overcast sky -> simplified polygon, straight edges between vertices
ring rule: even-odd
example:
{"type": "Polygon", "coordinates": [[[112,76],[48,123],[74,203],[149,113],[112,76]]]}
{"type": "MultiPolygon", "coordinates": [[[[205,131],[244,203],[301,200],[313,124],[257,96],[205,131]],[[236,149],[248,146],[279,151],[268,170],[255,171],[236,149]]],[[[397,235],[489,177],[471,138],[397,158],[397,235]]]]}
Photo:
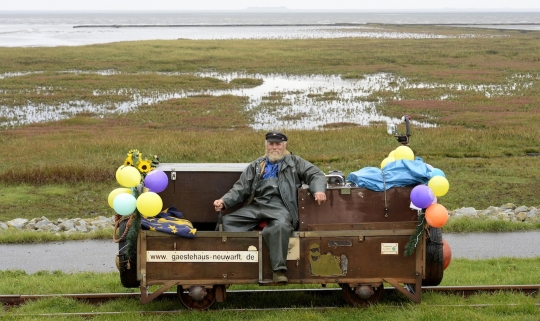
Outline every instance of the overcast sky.
{"type": "Polygon", "coordinates": [[[98,0],[0,0],[0,12],[6,10],[241,10],[250,7],[276,7],[283,6],[289,9],[330,10],[350,9],[357,10],[371,10],[378,9],[389,10],[412,9],[443,9],[447,8],[460,9],[529,9],[540,10],[540,0],[404,0],[380,0],[376,1],[354,0],[231,0],[98,0]]]}

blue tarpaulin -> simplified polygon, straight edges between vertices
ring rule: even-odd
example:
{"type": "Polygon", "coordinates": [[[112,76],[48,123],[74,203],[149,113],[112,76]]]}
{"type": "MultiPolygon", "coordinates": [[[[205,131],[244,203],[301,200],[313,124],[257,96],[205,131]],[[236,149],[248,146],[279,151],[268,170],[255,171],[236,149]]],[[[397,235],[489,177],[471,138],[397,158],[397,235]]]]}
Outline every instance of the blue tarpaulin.
{"type": "Polygon", "coordinates": [[[420,158],[413,160],[398,160],[388,163],[382,170],[375,167],[366,167],[354,172],[350,173],[347,178],[347,181],[354,183],[357,187],[366,188],[375,191],[383,191],[395,186],[412,186],[420,184],[427,184],[432,176],[432,169],[420,158]]]}

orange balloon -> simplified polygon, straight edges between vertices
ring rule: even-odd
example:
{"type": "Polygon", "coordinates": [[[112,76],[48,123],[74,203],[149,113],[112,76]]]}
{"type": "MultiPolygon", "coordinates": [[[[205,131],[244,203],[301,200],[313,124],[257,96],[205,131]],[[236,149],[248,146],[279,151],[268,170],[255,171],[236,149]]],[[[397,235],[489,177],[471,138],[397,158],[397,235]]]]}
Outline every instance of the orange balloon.
{"type": "Polygon", "coordinates": [[[445,225],[448,219],[448,212],[444,206],[440,204],[431,204],[430,206],[426,208],[425,215],[426,220],[428,225],[433,226],[431,227],[439,228],[445,225]]]}
{"type": "Polygon", "coordinates": [[[452,255],[451,249],[449,245],[445,239],[442,239],[443,247],[443,270],[445,270],[447,268],[451,261],[452,255]]]}

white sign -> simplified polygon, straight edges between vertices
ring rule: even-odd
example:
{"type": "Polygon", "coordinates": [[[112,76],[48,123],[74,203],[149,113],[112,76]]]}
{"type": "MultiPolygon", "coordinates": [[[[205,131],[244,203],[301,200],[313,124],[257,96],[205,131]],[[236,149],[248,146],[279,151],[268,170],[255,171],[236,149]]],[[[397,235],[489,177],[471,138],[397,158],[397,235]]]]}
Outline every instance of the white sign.
{"type": "Polygon", "coordinates": [[[398,243],[381,243],[381,254],[398,254],[398,243]]]}
{"type": "Polygon", "coordinates": [[[289,240],[288,251],[286,260],[292,260],[297,261],[300,257],[300,242],[299,237],[291,237],[289,240]]]}
{"type": "Polygon", "coordinates": [[[258,251],[147,251],[147,256],[146,261],[149,262],[243,262],[247,263],[251,262],[255,263],[258,262],[258,251]]]}

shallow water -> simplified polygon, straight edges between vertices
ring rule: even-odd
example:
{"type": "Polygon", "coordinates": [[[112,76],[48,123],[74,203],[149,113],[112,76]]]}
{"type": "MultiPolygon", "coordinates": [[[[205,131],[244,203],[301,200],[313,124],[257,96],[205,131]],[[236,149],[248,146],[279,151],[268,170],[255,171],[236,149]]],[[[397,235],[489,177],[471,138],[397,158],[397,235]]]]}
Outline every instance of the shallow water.
{"type": "MultiPolygon", "coordinates": [[[[111,113],[123,113],[135,110],[141,105],[154,104],[167,100],[203,94],[212,95],[235,95],[249,97],[249,103],[244,107],[253,117],[253,122],[248,125],[257,130],[284,129],[321,129],[330,124],[349,123],[365,126],[372,122],[401,123],[400,119],[389,117],[380,113],[377,108],[382,101],[375,101],[369,97],[377,91],[385,91],[394,93],[393,100],[401,100],[400,91],[404,89],[417,88],[441,88],[450,91],[473,91],[482,93],[488,98],[505,95],[512,95],[528,88],[540,79],[540,75],[526,74],[515,75],[509,78],[507,84],[498,85],[488,84],[473,85],[424,83],[411,83],[408,79],[387,73],[370,74],[360,79],[344,79],[339,75],[308,75],[220,73],[195,73],[199,77],[213,77],[227,82],[237,78],[255,78],[263,80],[263,84],[252,88],[225,90],[213,90],[194,92],[174,92],[164,93],[142,92],[132,89],[123,89],[114,92],[94,90],[93,95],[98,96],[113,93],[127,95],[129,100],[117,103],[97,104],[88,101],[76,100],[58,103],[57,105],[31,104],[11,107],[0,105],[0,128],[10,128],[30,123],[54,121],[68,118],[82,112],[98,114],[102,117],[111,113]]],[[[0,73],[0,78],[23,76],[30,73],[0,73]]],[[[429,121],[419,122],[412,120],[413,125],[423,127],[435,127],[429,121]]],[[[113,70],[102,70],[94,73],[106,76],[119,73],[113,70]]],[[[40,94],[52,88],[34,88],[33,93],[40,94]]],[[[444,94],[438,100],[448,99],[452,96],[444,94]]],[[[91,73],[71,70],[63,73],[91,73]]],[[[179,73],[160,73],[166,76],[179,73]]],[[[9,92],[0,90],[0,94],[9,92]]]]}
{"type": "MultiPolygon", "coordinates": [[[[286,129],[321,129],[325,124],[340,123],[353,123],[365,126],[374,121],[393,123],[400,123],[399,119],[385,116],[376,111],[377,102],[361,100],[378,90],[392,90],[390,83],[404,82],[390,74],[382,73],[369,75],[362,79],[343,79],[338,75],[325,76],[321,75],[300,76],[296,75],[292,76],[281,74],[264,75],[260,74],[250,75],[234,73],[227,74],[207,73],[196,73],[200,77],[212,77],[227,81],[237,78],[257,78],[263,80],[263,84],[252,88],[195,92],[155,93],[141,93],[131,90],[121,91],[131,97],[130,101],[104,105],[94,104],[84,101],[71,101],[52,106],[30,104],[26,106],[10,107],[0,106],[0,117],[5,117],[9,120],[0,124],[0,128],[31,123],[65,119],[82,112],[88,112],[104,115],[108,113],[119,112],[123,113],[137,109],[140,105],[153,104],[166,100],[202,94],[246,96],[250,99],[245,111],[253,113],[254,121],[250,126],[256,130],[277,128],[286,129]],[[324,98],[325,93],[332,93],[331,99],[324,98]],[[279,98],[267,104],[274,96],[279,98]]],[[[0,75],[0,77],[15,77],[26,73],[12,74],[0,75]]],[[[412,121],[416,125],[426,127],[433,125],[412,121]]],[[[106,94],[109,92],[93,91],[95,96],[106,94]]],[[[112,74],[112,71],[105,71],[100,74],[112,74]]]]}
{"type": "Polygon", "coordinates": [[[0,12],[0,46],[13,47],[42,46],[74,46],[125,41],[165,39],[169,40],[180,39],[295,39],[350,37],[386,38],[406,38],[415,39],[424,38],[475,37],[470,34],[448,36],[431,32],[418,32],[412,33],[387,31],[362,24],[373,23],[398,24],[473,24],[477,27],[484,25],[503,29],[540,30],[540,12],[447,12],[443,11],[425,12],[383,12],[365,11],[329,12],[301,12],[295,11],[273,12],[240,11],[192,12],[0,12]],[[188,27],[82,28],[72,28],[81,25],[186,25],[188,27]],[[327,26],[337,24],[355,24],[355,26],[327,26]],[[511,25],[517,23],[521,25],[511,25]]]}
{"type": "MultiPolygon", "coordinates": [[[[290,129],[322,129],[326,124],[341,123],[352,123],[360,125],[368,125],[372,122],[400,123],[399,119],[385,116],[379,113],[376,108],[379,103],[363,100],[376,91],[391,88],[390,83],[396,81],[396,77],[390,74],[380,73],[366,76],[362,79],[343,79],[338,75],[289,76],[280,74],[270,75],[251,75],[250,77],[264,79],[264,84],[253,88],[228,91],[218,91],[211,94],[217,95],[224,94],[247,96],[251,99],[245,110],[254,112],[254,121],[250,126],[257,130],[268,130],[273,128],[290,129]],[[273,102],[277,102],[280,107],[276,108],[273,102]],[[324,94],[330,94],[332,98],[327,98],[324,94]],[[270,105],[265,103],[270,101],[270,105]]],[[[210,76],[227,80],[238,77],[239,75],[200,74],[203,76],[210,76]]],[[[426,127],[431,126],[430,124],[413,121],[415,125],[426,127]]]]}
{"type": "Polygon", "coordinates": [[[413,33],[387,31],[377,28],[357,26],[353,27],[341,26],[262,26],[250,27],[234,26],[212,27],[159,27],[101,28],[74,28],[70,25],[59,25],[53,26],[35,25],[30,28],[0,25],[0,46],[11,47],[31,47],[74,46],[127,41],[150,40],[171,40],[182,39],[205,40],[246,39],[301,39],[358,37],[369,38],[402,39],[427,39],[475,37],[471,35],[445,35],[433,33],[423,33],[419,32],[413,33]]]}

